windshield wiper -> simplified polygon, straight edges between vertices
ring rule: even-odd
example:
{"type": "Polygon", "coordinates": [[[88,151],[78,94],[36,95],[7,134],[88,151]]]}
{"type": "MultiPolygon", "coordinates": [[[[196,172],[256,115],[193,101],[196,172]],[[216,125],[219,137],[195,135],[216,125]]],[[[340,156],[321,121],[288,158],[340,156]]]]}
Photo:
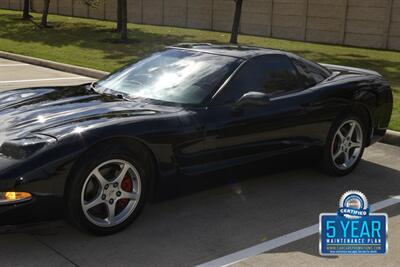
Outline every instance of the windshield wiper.
{"type": "Polygon", "coordinates": [[[106,89],[107,93],[105,93],[103,90],[103,93],[117,97],[117,98],[128,101],[133,101],[134,99],[130,98],[128,94],[117,91],[110,89],[106,89]]]}
{"type": "Polygon", "coordinates": [[[89,87],[89,91],[90,90],[99,94],[114,96],[120,99],[128,101],[134,101],[138,99],[138,97],[132,97],[128,94],[113,90],[114,89],[105,88],[105,90],[100,90],[102,91],[96,89],[95,84],[97,82],[92,82],[89,87]]]}
{"type": "Polygon", "coordinates": [[[98,92],[97,91],[95,85],[93,85],[97,82],[93,81],[95,82],[90,83],[88,87],[86,88],[90,91],[95,92],[100,93],[98,92]]]}
{"type": "Polygon", "coordinates": [[[93,81],[90,85],[89,90],[95,92],[99,94],[109,95],[114,96],[121,99],[126,100],[130,100],[127,96],[122,93],[115,91],[111,89],[106,88],[105,90],[97,90],[94,84],[96,83],[94,82],[93,81]]]}
{"type": "Polygon", "coordinates": [[[123,94],[119,93],[116,93],[115,96],[121,99],[129,101],[131,101],[133,100],[123,94]]]}

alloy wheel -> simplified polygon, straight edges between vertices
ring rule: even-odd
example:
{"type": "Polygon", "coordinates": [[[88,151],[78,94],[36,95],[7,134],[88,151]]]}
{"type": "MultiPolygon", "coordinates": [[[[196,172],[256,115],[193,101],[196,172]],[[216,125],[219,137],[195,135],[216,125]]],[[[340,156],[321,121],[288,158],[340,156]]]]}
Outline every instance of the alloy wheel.
{"type": "Polygon", "coordinates": [[[86,179],[82,189],[81,198],[81,204],[84,214],[89,221],[99,227],[110,227],[118,225],[125,221],[132,213],[135,209],[139,201],[141,193],[141,178],[139,173],[135,167],[130,163],[124,160],[118,159],[113,159],[105,162],[96,167],[89,175],[86,179]]]}
{"type": "Polygon", "coordinates": [[[363,133],[362,128],[359,122],[355,120],[348,120],[343,122],[334,135],[331,150],[331,156],[334,164],[338,169],[342,170],[346,170],[352,167],[356,163],[360,156],[362,151],[363,143],[363,133]]]}

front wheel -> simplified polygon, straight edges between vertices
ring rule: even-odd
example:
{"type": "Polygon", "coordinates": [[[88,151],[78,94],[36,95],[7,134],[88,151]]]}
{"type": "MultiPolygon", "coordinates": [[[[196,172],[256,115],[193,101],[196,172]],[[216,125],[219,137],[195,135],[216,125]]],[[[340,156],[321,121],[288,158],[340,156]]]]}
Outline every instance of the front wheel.
{"type": "Polygon", "coordinates": [[[66,197],[68,218],[74,225],[94,233],[102,235],[115,233],[121,230],[127,226],[138,216],[142,209],[145,202],[145,195],[147,190],[146,175],[141,159],[132,153],[122,150],[117,150],[111,151],[107,149],[90,152],[80,163],[77,167],[68,185],[69,189],[66,197]]]}
{"type": "Polygon", "coordinates": [[[327,142],[324,149],[324,156],[323,163],[324,169],[328,174],[336,176],[342,176],[351,173],[359,162],[363,154],[365,145],[366,135],[366,129],[363,122],[356,116],[353,115],[337,121],[333,126],[329,134],[327,142]]]}

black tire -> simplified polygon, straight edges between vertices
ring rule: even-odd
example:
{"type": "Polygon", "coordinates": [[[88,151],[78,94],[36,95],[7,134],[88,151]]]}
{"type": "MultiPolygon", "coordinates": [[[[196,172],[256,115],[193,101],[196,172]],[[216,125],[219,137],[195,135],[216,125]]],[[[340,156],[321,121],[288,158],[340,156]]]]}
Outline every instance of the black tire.
{"type": "Polygon", "coordinates": [[[80,159],[76,163],[71,172],[66,186],[65,199],[67,220],[73,225],[82,230],[98,235],[108,235],[116,233],[122,230],[128,226],[138,217],[146,203],[151,177],[148,170],[149,166],[145,166],[145,156],[141,156],[136,153],[122,144],[107,144],[100,145],[89,151],[80,159]],[[108,227],[103,227],[96,225],[89,220],[84,213],[81,201],[82,191],[86,180],[93,170],[103,163],[114,159],[121,159],[133,165],[136,169],[140,176],[141,186],[141,193],[133,212],[123,221],[117,225],[108,227]]]}
{"type": "Polygon", "coordinates": [[[352,172],[356,168],[360,161],[362,157],[365,147],[367,139],[367,130],[365,124],[361,118],[355,114],[349,114],[351,115],[344,116],[336,120],[333,124],[328,135],[326,143],[323,150],[323,156],[322,165],[323,171],[329,175],[334,176],[344,176],[352,172]],[[349,121],[356,121],[359,125],[361,130],[362,142],[359,152],[358,156],[354,158],[354,162],[347,168],[343,169],[344,167],[340,168],[335,164],[332,151],[333,147],[336,146],[335,140],[335,136],[339,128],[349,121]]]}

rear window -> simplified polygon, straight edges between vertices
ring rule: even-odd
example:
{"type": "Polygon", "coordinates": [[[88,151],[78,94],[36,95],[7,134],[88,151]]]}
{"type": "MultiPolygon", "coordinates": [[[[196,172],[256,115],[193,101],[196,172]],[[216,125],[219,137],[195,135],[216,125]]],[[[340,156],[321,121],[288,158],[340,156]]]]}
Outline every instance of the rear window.
{"type": "Polygon", "coordinates": [[[321,82],[330,76],[330,72],[326,69],[319,65],[310,61],[301,58],[295,57],[292,60],[297,70],[302,77],[303,75],[303,82],[306,88],[312,87],[313,86],[321,82]]]}

